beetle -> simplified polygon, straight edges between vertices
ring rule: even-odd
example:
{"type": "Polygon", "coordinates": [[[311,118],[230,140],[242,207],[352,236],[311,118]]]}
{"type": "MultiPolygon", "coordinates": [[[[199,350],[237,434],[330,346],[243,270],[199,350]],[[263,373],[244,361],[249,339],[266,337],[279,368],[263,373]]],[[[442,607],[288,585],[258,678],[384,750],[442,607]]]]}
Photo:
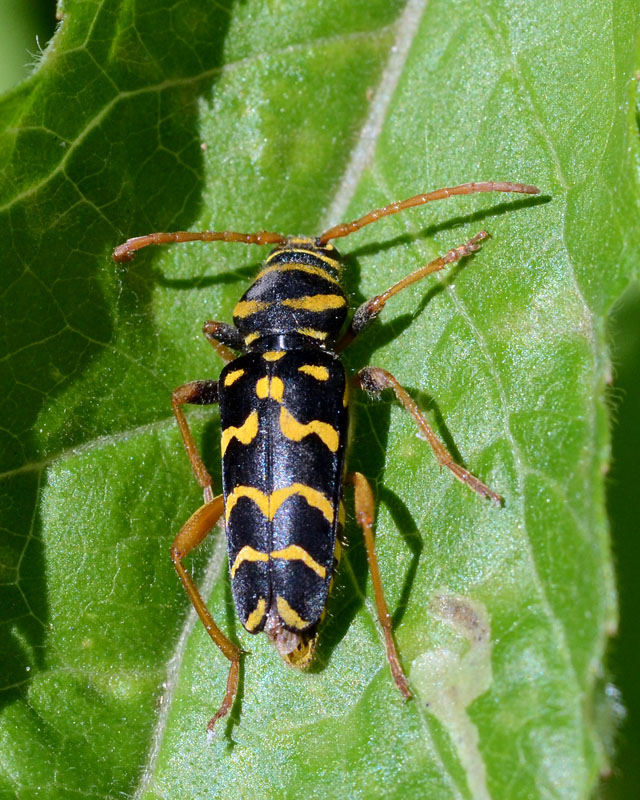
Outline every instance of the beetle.
{"type": "Polygon", "coordinates": [[[131,260],[138,250],[149,245],[195,241],[220,241],[275,245],[255,279],[233,310],[233,324],[207,321],[202,330],[226,364],[218,380],[196,380],[172,391],[172,406],[194,474],[204,491],[204,503],[185,523],[171,546],[171,559],[188,596],[210,636],[230,663],[224,700],[208,725],[208,732],[232,707],[238,686],[241,651],[217,626],[182,560],[203,541],[219,520],[224,517],[231,584],[238,617],[249,634],[265,631],[286,663],[302,669],[310,664],[339,554],[344,515],[343,484],[353,484],[356,520],[362,529],[378,614],[393,679],[405,699],[412,695],[398,656],[375,553],[373,530],[375,511],[372,489],[363,473],[344,473],[350,384],[376,397],[388,388],[411,415],[442,466],[479,495],[500,505],[502,498],[453,459],[411,397],[391,373],[375,366],[364,367],[349,382],[338,354],[377,318],[389,299],[408,286],[478,250],[488,235],[485,230],[394,284],[357,308],[342,336],[349,308],[341,282],[342,259],[331,241],[351,234],[383,217],[448,196],[487,192],[538,194],[538,187],[517,183],[494,181],[463,184],[422,194],[374,210],[352,222],[336,225],[318,237],[290,236],[264,231],[246,234],[224,231],[154,233],[130,239],[116,248],[112,257],[119,262],[131,260]],[[211,478],[201,458],[183,411],[183,406],[217,404],[220,409],[223,494],[214,497],[211,478]]]}

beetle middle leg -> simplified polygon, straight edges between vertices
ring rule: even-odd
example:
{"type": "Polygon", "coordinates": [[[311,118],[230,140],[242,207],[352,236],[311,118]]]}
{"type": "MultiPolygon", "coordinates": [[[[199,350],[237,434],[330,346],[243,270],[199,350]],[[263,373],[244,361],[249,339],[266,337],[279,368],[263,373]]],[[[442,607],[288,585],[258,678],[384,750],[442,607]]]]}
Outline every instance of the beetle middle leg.
{"type": "MultiPolygon", "coordinates": [[[[181,406],[186,404],[201,405],[210,405],[218,402],[218,381],[208,380],[188,382],[172,391],[172,408],[178,424],[189,460],[196,478],[203,489],[205,502],[211,501],[213,497],[211,477],[205,466],[199,453],[189,426],[181,406]]],[[[207,321],[202,328],[205,336],[226,363],[237,357],[232,349],[241,350],[243,346],[242,334],[233,326],[223,322],[207,321]]]]}
{"type": "Polygon", "coordinates": [[[224,497],[220,495],[201,506],[188,520],[177,535],[171,547],[171,559],[186,592],[191,602],[212,640],[231,663],[229,670],[225,694],[221,706],[208,724],[207,729],[211,733],[217,720],[226,715],[232,707],[238,686],[240,657],[243,651],[230,641],[217,625],[210,613],[197,587],[182,562],[189,552],[203,542],[224,512],[224,497]]]}
{"type": "Polygon", "coordinates": [[[212,479],[203,462],[196,445],[191,431],[182,408],[184,404],[206,405],[218,403],[218,381],[208,380],[189,382],[173,390],[171,400],[172,406],[192,469],[200,485],[203,489],[205,502],[213,501],[212,479]]]}
{"type": "Polygon", "coordinates": [[[370,366],[359,371],[355,377],[358,386],[371,395],[377,396],[384,390],[388,388],[392,389],[401,405],[409,412],[416,422],[420,430],[432,449],[440,465],[450,470],[456,478],[478,494],[489,499],[497,505],[502,505],[503,498],[492,490],[475,476],[455,461],[445,446],[436,435],[414,400],[391,373],[379,367],[370,366]]]}

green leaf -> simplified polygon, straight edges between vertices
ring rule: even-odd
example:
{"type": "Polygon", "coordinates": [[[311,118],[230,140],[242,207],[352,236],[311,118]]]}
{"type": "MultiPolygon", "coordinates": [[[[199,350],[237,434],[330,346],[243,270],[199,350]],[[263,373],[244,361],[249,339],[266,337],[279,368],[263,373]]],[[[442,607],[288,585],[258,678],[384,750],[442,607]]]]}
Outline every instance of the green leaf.
{"type": "MultiPolygon", "coordinates": [[[[588,798],[606,765],[603,654],[617,616],[602,485],[609,447],[604,392],[609,373],[604,317],[637,269],[638,157],[633,102],[638,16],[632,0],[576,6],[550,3],[374,1],[264,2],[65,0],[63,20],[35,75],[2,100],[0,209],[3,241],[2,540],[0,787],[6,797],[259,797],[588,798]],[[345,357],[351,370],[371,363],[390,369],[420,403],[454,455],[505,497],[504,509],[493,508],[441,471],[409,416],[387,398],[377,404],[356,396],[350,466],[371,478],[379,501],[377,540],[382,577],[415,700],[403,704],[386,663],[359,531],[352,521],[315,668],[304,674],[286,668],[264,637],[248,636],[234,617],[221,533],[217,530],[188,563],[207,590],[213,616],[246,650],[238,703],[209,743],[204,728],[223,696],[227,665],[193,615],[168,558],[169,542],[201,500],[170,411],[170,389],[190,379],[217,377],[222,363],[199,333],[206,319],[227,320],[267,250],[226,243],[145,250],[130,266],[114,265],[109,252],[124,238],[160,229],[205,228],[314,233],[396,199],[445,185],[488,179],[536,182],[542,197],[479,196],[453,199],[391,217],[341,241],[348,291],[354,306],[485,227],[493,237],[474,258],[397,296],[345,357]]],[[[188,416],[217,486],[220,482],[218,411],[197,408],[188,416]]]]}

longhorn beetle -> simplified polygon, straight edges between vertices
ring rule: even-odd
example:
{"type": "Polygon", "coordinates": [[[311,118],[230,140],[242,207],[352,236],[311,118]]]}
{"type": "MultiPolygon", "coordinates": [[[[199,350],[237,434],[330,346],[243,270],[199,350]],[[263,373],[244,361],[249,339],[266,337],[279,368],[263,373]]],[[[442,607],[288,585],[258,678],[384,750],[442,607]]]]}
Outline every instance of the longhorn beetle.
{"type": "MultiPolygon", "coordinates": [[[[344,481],[353,485],[356,519],[362,529],[381,628],[394,681],[405,698],[412,696],[396,650],[374,549],[373,526],[375,511],[372,489],[362,473],[345,474],[343,469],[347,432],[349,383],[338,354],[378,316],[388,300],[406,287],[479,249],[488,234],[483,230],[464,243],[412,273],[357,308],[345,332],[340,336],[349,308],[341,283],[341,258],[331,241],[348,235],[385,216],[449,196],[486,192],[540,193],[536,186],[505,182],[481,182],[443,188],[377,209],[352,222],[336,225],[317,237],[290,236],[264,231],[247,234],[224,231],[154,233],[130,239],[114,250],[115,261],[131,261],[136,251],[149,245],[193,241],[220,241],[275,246],[251,286],[234,307],[232,324],[207,321],[202,331],[226,364],[218,380],[191,381],[173,390],[172,406],[194,474],[204,491],[204,504],[190,517],[172,542],[171,557],[185,590],[209,634],[230,663],[224,701],[208,725],[208,732],[230,710],[237,691],[241,651],[217,626],[182,561],[224,515],[231,582],[237,612],[244,627],[253,635],[264,630],[287,664],[300,668],[310,665],[339,550],[344,517],[342,494],[344,481]],[[212,480],[200,456],[183,411],[184,404],[205,405],[220,405],[223,494],[214,498],[212,480]]],[[[476,493],[500,505],[502,498],[453,459],[406,390],[384,369],[368,365],[354,376],[350,383],[376,397],[388,387],[414,419],[439,462],[476,493]]]]}

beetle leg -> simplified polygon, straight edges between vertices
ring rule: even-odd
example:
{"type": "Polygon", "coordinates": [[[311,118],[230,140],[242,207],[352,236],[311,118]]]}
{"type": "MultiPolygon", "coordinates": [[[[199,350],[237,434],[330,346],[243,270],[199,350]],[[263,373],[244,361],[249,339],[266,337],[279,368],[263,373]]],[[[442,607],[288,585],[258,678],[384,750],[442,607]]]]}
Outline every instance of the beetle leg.
{"type": "Polygon", "coordinates": [[[486,231],[481,231],[465,243],[451,250],[410,274],[396,283],[383,293],[372,298],[358,307],[355,312],[349,327],[335,347],[338,352],[344,350],[368,325],[375,320],[391,297],[416,282],[442,269],[447,265],[473,253],[480,249],[482,241],[490,237],[486,231]]]}
{"type": "Polygon", "coordinates": [[[455,461],[445,446],[438,438],[415,402],[407,392],[391,374],[382,368],[370,366],[359,371],[354,379],[362,389],[373,396],[379,396],[384,389],[391,388],[402,406],[409,412],[416,422],[421,432],[431,447],[440,465],[449,469],[456,478],[478,494],[489,499],[497,505],[502,505],[504,499],[455,461]]]}
{"type": "Polygon", "coordinates": [[[202,543],[224,512],[224,499],[222,494],[201,506],[187,521],[176,536],[171,548],[171,559],[186,592],[191,602],[212,640],[231,663],[224,698],[220,707],[207,726],[208,732],[212,732],[216,721],[227,714],[232,707],[238,686],[239,672],[239,660],[243,651],[230,641],[216,624],[192,578],[183,565],[182,560],[193,549],[202,543]]]}
{"type": "Polygon", "coordinates": [[[213,500],[212,481],[199,453],[189,426],[181,406],[185,404],[206,405],[218,402],[218,388],[217,381],[207,380],[189,382],[175,389],[172,393],[172,406],[193,471],[200,485],[204,490],[205,503],[213,500]]]}
{"type": "Polygon", "coordinates": [[[406,677],[400,663],[392,631],[392,622],[384,596],[375,549],[373,533],[373,524],[375,516],[375,505],[372,490],[365,476],[357,471],[347,476],[346,480],[354,485],[354,502],[357,521],[363,532],[368,562],[372,580],[379,621],[384,635],[387,657],[395,683],[405,698],[411,698],[411,694],[406,677]]]}
{"type": "Polygon", "coordinates": [[[244,340],[242,335],[235,326],[225,323],[213,321],[206,321],[203,326],[203,333],[208,340],[216,350],[222,359],[228,363],[237,357],[233,350],[240,351],[244,349],[244,340]]]}

